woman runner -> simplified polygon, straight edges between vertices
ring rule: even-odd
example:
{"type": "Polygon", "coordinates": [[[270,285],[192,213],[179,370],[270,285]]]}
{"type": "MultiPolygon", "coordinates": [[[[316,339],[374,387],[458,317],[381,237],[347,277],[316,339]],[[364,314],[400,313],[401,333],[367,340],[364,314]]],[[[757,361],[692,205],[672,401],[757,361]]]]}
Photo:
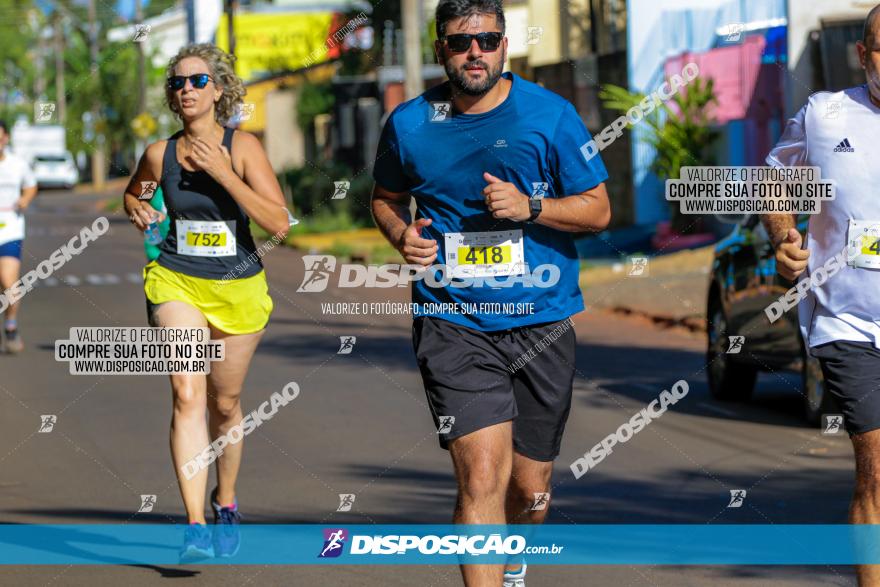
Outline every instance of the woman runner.
{"type": "Polygon", "coordinates": [[[166,102],[182,123],[182,131],[148,146],[124,194],[125,209],[132,223],[141,231],[163,217],[140,197],[143,186],[161,186],[171,223],[167,238],[161,243],[159,257],[144,267],[144,284],[150,326],[162,327],[210,327],[211,339],[225,342],[225,360],[213,362],[209,374],[172,374],[173,410],[170,439],[172,457],[188,521],[180,562],[215,556],[233,556],[239,548],[239,514],[235,486],[242,454],[242,442],[227,445],[217,460],[217,485],[210,494],[215,522],[213,533],[207,529],[204,510],[208,473],[203,467],[195,472],[190,461],[216,439],[241,421],[240,392],[251,360],[273,308],[264,273],[249,227],[251,219],[270,234],[282,240],[288,231],[290,215],[277,180],[259,140],[251,134],[224,127],[246,92],[240,79],[234,74],[232,57],[209,43],[186,46],[167,65],[166,102]]]}

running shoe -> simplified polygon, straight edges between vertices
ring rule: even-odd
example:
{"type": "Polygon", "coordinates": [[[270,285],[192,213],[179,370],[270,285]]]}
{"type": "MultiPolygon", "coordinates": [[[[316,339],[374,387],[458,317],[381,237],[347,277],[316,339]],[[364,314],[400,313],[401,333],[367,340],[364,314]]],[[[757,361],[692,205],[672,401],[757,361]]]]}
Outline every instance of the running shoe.
{"type": "Polygon", "coordinates": [[[180,552],[180,563],[182,564],[210,558],[214,556],[214,550],[212,544],[211,534],[205,525],[194,523],[187,526],[184,535],[183,545],[180,552]]]}
{"type": "Polygon", "coordinates": [[[9,330],[4,329],[5,341],[4,348],[6,353],[18,353],[22,351],[24,347],[21,337],[17,329],[9,330]]]}
{"type": "Polygon", "coordinates": [[[502,587],[525,587],[525,580],[527,566],[524,561],[522,565],[517,571],[505,571],[504,574],[502,587]]]}
{"type": "Polygon", "coordinates": [[[240,544],[240,535],[239,528],[241,516],[238,510],[236,499],[231,507],[223,507],[217,503],[217,487],[211,492],[211,501],[215,519],[215,524],[213,530],[213,545],[216,556],[225,558],[235,556],[239,550],[240,544]]]}

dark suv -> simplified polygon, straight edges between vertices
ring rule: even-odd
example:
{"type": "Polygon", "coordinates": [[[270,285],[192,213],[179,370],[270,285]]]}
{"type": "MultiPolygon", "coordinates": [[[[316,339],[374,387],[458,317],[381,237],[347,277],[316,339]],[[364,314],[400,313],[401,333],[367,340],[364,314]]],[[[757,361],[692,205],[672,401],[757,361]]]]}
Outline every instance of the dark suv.
{"type": "MultiPolygon", "coordinates": [[[[826,393],[818,361],[808,356],[798,327],[797,308],[791,310],[771,324],[764,310],[795,284],[777,275],[774,251],[758,215],[750,215],[741,219],[730,234],[716,245],[707,302],[707,372],[710,391],[715,398],[726,400],[747,400],[753,393],[758,371],[794,370],[801,373],[805,417],[812,424],[817,423],[822,414],[836,411],[831,396],[826,393]],[[731,349],[729,336],[743,336],[741,349],[731,349]]],[[[808,217],[801,217],[797,229],[805,233],[808,217]]]]}

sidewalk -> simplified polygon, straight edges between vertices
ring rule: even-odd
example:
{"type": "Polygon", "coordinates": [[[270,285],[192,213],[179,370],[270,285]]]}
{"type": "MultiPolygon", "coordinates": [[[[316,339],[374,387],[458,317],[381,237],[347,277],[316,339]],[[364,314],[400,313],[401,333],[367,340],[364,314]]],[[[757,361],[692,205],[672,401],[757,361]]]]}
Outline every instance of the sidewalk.
{"type": "Polygon", "coordinates": [[[698,249],[688,250],[657,257],[650,257],[644,274],[640,276],[629,276],[630,266],[624,263],[620,263],[588,269],[581,272],[580,282],[587,307],[604,309],[642,315],[663,323],[682,325],[695,330],[704,330],[706,303],[714,246],[709,246],[698,249]]]}
{"type": "Polygon", "coordinates": [[[124,177],[119,177],[106,180],[102,188],[98,191],[92,183],[81,183],[76,185],[73,189],[74,193],[81,194],[99,195],[111,198],[120,198],[128,184],[130,178],[124,177]]]}

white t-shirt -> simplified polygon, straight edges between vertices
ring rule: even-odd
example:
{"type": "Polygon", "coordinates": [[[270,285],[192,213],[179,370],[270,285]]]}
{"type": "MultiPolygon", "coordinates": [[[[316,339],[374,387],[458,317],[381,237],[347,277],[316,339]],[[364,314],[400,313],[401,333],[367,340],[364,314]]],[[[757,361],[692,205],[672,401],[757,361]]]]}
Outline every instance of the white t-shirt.
{"type": "Polygon", "coordinates": [[[15,206],[21,196],[22,189],[36,186],[36,180],[30,167],[25,160],[7,151],[0,163],[0,244],[24,238],[25,226],[24,216],[15,211],[15,206]]]}
{"type": "MultiPolygon", "coordinates": [[[[845,249],[850,220],[880,221],[880,166],[876,163],[880,149],[880,109],[871,102],[865,85],[836,92],[820,92],[812,95],[805,106],[788,122],[782,137],[766,159],[767,164],[773,166],[815,166],[821,168],[821,178],[835,181],[836,195],[834,201],[822,201],[820,214],[810,215],[806,246],[811,251],[807,269],[800,279],[804,278],[845,249]]],[[[800,327],[805,341],[812,347],[838,340],[870,342],[880,349],[880,270],[844,266],[821,286],[811,288],[798,307],[800,327]]]]}

